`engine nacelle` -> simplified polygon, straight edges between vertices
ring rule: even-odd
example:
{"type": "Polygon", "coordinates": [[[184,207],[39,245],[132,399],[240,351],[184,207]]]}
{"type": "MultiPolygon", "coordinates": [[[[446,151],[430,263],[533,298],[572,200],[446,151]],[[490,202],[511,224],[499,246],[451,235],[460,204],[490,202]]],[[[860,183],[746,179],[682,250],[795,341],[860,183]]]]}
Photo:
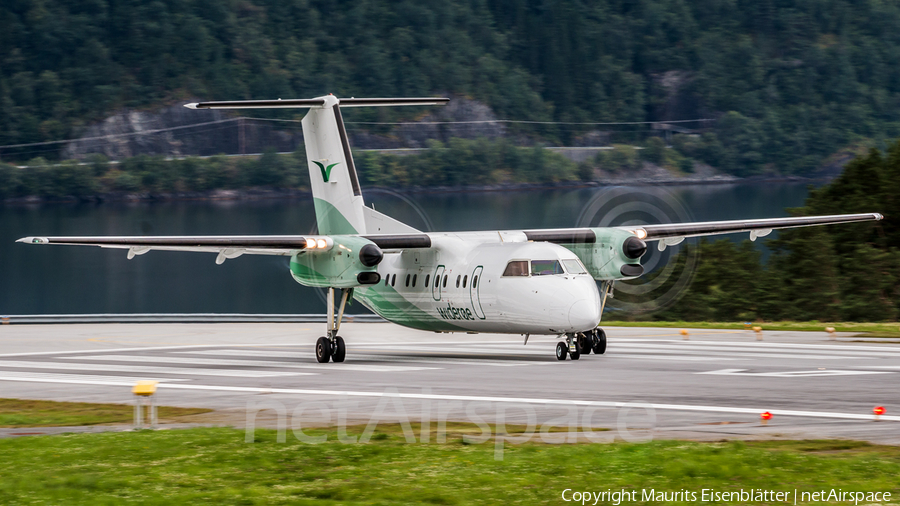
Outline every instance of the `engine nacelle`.
{"type": "Polygon", "coordinates": [[[309,248],[300,251],[291,257],[290,270],[293,277],[297,282],[305,286],[321,287],[349,288],[375,284],[381,279],[376,267],[383,260],[383,253],[379,247],[370,240],[356,236],[328,236],[330,244],[324,249],[309,248]]]}
{"type": "Polygon", "coordinates": [[[631,232],[613,228],[591,228],[596,237],[595,243],[561,244],[576,254],[593,277],[598,280],[629,279],[641,276],[645,272],[639,260],[647,250],[647,244],[631,232]]]}

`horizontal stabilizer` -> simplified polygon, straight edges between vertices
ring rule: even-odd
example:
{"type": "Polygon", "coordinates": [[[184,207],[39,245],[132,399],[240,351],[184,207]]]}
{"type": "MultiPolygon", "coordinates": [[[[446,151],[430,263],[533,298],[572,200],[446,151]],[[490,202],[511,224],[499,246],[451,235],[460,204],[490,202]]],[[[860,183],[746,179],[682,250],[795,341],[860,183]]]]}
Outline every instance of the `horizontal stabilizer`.
{"type": "Polygon", "coordinates": [[[339,104],[342,107],[394,106],[411,106],[444,105],[449,102],[449,98],[436,97],[416,98],[351,98],[337,99],[333,96],[329,101],[327,96],[310,99],[294,99],[231,101],[205,102],[185,104],[185,107],[192,109],[252,109],[291,108],[316,108],[339,104]]]}

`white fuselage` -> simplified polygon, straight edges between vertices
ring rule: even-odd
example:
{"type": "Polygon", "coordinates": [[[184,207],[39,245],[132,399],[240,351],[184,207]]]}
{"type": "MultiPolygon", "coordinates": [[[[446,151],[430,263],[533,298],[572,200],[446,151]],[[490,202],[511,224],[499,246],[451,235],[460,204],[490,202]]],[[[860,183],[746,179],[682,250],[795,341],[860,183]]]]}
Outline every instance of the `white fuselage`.
{"type": "Polygon", "coordinates": [[[580,264],[576,255],[562,246],[540,242],[528,242],[523,236],[507,236],[497,232],[431,233],[432,247],[394,252],[387,251],[378,269],[382,279],[379,284],[356,289],[354,296],[369,308],[389,321],[413,328],[443,332],[488,332],[534,334],[558,334],[591,330],[599,324],[601,315],[600,295],[595,280],[588,273],[578,273],[580,264]],[[511,261],[527,267],[513,275],[503,275],[511,261]],[[554,265],[553,274],[538,274],[539,265],[554,265]]]}

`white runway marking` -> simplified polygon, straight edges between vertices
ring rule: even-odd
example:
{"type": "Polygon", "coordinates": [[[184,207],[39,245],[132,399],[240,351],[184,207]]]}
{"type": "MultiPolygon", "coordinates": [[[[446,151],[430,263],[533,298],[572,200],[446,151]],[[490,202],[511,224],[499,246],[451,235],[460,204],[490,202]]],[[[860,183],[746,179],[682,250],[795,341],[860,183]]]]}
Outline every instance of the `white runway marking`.
{"type": "MultiPolygon", "coordinates": [[[[304,343],[270,343],[266,344],[256,343],[238,343],[232,344],[228,343],[196,345],[175,345],[144,347],[126,347],[120,348],[62,351],[28,352],[0,354],[0,357],[7,357],[49,355],[84,354],[122,352],[178,350],[183,349],[218,348],[223,346],[247,348],[272,347],[308,347],[312,350],[315,344],[314,339],[304,343]]],[[[354,347],[363,346],[375,346],[404,344],[401,340],[385,342],[352,343],[354,347]]],[[[412,341],[405,344],[411,345],[452,344],[466,343],[464,340],[448,342],[412,341]]],[[[523,341],[517,340],[515,341],[501,341],[511,343],[519,343],[523,341]]],[[[534,336],[537,338],[546,336],[534,336]]]]}
{"type": "Polygon", "coordinates": [[[687,346],[718,346],[741,347],[751,347],[758,348],[762,347],[783,348],[812,349],[819,349],[839,351],[843,352],[847,350],[860,351],[884,351],[900,353],[900,345],[894,347],[878,346],[866,346],[843,344],[843,342],[838,342],[826,345],[795,343],[781,343],[762,341],[749,341],[745,342],[725,341],[696,340],[688,341],[673,339],[662,340],[660,339],[617,339],[609,338],[610,343],[620,342],[637,343],[654,342],[677,343],[687,346]]]}
{"type": "MultiPolygon", "coordinates": [[[[242,360],[234,359],[216,359],[170,356],[111,355],[94,355],[95,356],[59,357],[64,359],[79,360],[99,360],[148,363],[157,362],[200,365],[263,367],[291,368],[325,370],[330,367],[334,369],[338,367],[342,370],[351,371],[386,372],[399,372],[439,369],[431,367],[419,367],[395,366],[339,364],[331,367],[327,364],[299,364],[294,362],[242,360]]],[[[313,360],[311,356],[305,360],[313,360]]]]}
{"type": "Polygon", "coordinates": [[[694,373],[696,374],[744,376],[765,377],[792,378],[805,377],[837,376],[856,375],[885,374],[892,374],[892,371],[869,371],[847,370],[818,370],[796,371],[764,372],[756,373],[750,372],[746,369],[724,369],[720,370],[694,373]]]}
{"type": "Polygon", "coordinates": [[[608,351],[604,357],[611,359],[623,358],[628,359],[651,360],[686,361],[695,361],[699,362],[708,361],[728,361],[737,360],[750,361],[754,360],[753,358],[725,357],[694,356],[688,355],[664,355],[642,354],[622,354],[612,351],[608,351]]]}
{"type": "Polygon", "coordinates": [[[524,361],[520,360],[511,360],[499,362],[495,361],[491,361],[475,358],[471,360],[465,361],[457,359],[443,359],[438,357],[422,359],[407,357],[395,357],[380,355],[355,355],[353,356],[360,360],[371,361],[414,363],[439,364],[472,366],[503,367],[512,367],[538,365],[546,365],[551,362],[524,361]]]}
{"type": "MultiPolygon", "coordinates": [[[[167,384],[161,383],[159,387],[169,389],[274,394],[322,395],[337,398],[343,396],[376,398],[393,396],[402,399],[426,399],[442,401],[462,401],[512,403],[617,408],[639,408],[644,407],[659,410],[745,414],[756,416],[765,410],[761,408],[741,408],[725,406],[691,405],[649,403],[633,403],[600,401],[499,397],[452,395],[422,394],[327,390],[292,389],[178,384],[167,384]]],[[[779,416],[861,420],[872,421],[872,414],[768,409],[773,414],[779,416]]],[[[105,381],[105,376],[103,380],[90,380],[83,376],[70,375],[70,379],[57,378],[33,379],[0,377],[0,380],[49,382],[58,383],[121,386],[133,386],[134,381],[105,381]]],[[[879,418],[885,421],[900,421],[900,416],[883,415],[879,418]]],[[[65,375],[46,375],[50,376],[67,376],[65,375]]]]}
{"type": "Polygon", "coordinates": [[[316,373],[273,371],[240,370],[230,369],[210,369],[182,368],[158,366],[146,366],[129,364],[117,365],[91,363],[87,364],[52,362],[6,361],[0,361],[0,370],[6,367],[17,368],[50,369],[55,370],[79,370],[112,372],[116,371],[149,374],[180,374],[204,376],[217,376],[254,378],[305,375],[316,375],[316,373]]]}
{"type": "MultiPolygon", "coordinates": [[[[686,343],[677,345],[629,344],[611,344],[609,348],[610,352],[624,351],[634,353],[641,353],[657,351],[675,354],[700,354],[710,356],[732,356],[739,354],[744,357],[765,358],[770,358],[848,360],[865,359],[885,356],[881,353],[870,354],[860,353],[854,353],[855,356],[824,354],[808,354],[800,350],[795,351],[780,349],[767,350],[763,349],[748,350],[714,346],[698,346],[686,343]]],[[[833,350],[839,353],[846,353],[846,350],[833,350]]]]}
{"type": "MultiPolygon", "coordinates": [[[[514,361],[494,362],[487,362],[480,360],[471,361],[447,360],[431,358],[420,359],[412,357],[396,357],[373,354],[369,354],[370,350],[366,350],[362,353],[352,353],[353,360],[401,362],[410,363],[453,364],[465,365],[507,367],[540,364],[546,364],[541,362],[514,361]]],[[[222,349],[220,350],[207,350],[176,352],[180,354],[203,355],[248,356],[270,358],[277,358],[297,360],[309,360],[309,353],[301,352],[288,352],[280,353],[271,351],[253,350],[238,350],[222,349]]],[[[353,350],[348,349],[348,357],[353,350]]]]}
{"type": "MultiPolygon", "coordinates": [[[[0,380],[4,381],[37,382],[44,382],[78,384],[92,384],[133,386],[137,381],[141,381],[158,378],[120,376],[84,375],[76,374],[61,374],[34,372],[24,372],[0,371],[0,380]]],[[[164,382],[171,382],[192,381],[188,379],[180,379],[166,378],[164,382]]]]}
{"type": "MultiPolygon", "coordinates": [[[[170,389],[248,393],[277,394],[320,395],[336,398],[343,396],[376,398],[385,397],[397,397],[401,399],[426,399],[442,401],[465,401],[554,405],[617,408],[638,408],[643,407],[661,410],[746,414],[755,416],[766,410],[759,408],[741,408],[725,406],[665,404],[653,403],[633,403],[602,401],[476,396],[353,391],[240,387],[188,384],[169,384],[161,383],[158,387],[170,389]]],[[[16,377],[0,377],[0,381],[40,382],[118,386],[133,386],[135,379],[118,377],[91,377],[79,375],[59,375],[34,373],[34,378],[16,377]]],[[[773,414],[779,416],[861,420],[872,421],[872,414],[768,409],[773,414]]],[[[900,416],[882,415],[880,420],[889,421],[900,421],[900,416]]]]}

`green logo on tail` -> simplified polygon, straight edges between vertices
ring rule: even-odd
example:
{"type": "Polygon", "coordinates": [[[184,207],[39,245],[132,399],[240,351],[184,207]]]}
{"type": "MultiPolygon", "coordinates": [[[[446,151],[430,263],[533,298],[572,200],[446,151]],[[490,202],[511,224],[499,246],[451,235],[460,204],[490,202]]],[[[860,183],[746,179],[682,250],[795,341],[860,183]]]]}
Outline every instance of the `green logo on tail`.
{"type": "Polygon", "coordinates": [[[329,182],[330,177],[330,173],[333,167],[339,164],[340,162],[335,163],[331,164],[326,167],[323,163],[316,161],[312,161],[320,168],[324,182],[329,182]]]}

